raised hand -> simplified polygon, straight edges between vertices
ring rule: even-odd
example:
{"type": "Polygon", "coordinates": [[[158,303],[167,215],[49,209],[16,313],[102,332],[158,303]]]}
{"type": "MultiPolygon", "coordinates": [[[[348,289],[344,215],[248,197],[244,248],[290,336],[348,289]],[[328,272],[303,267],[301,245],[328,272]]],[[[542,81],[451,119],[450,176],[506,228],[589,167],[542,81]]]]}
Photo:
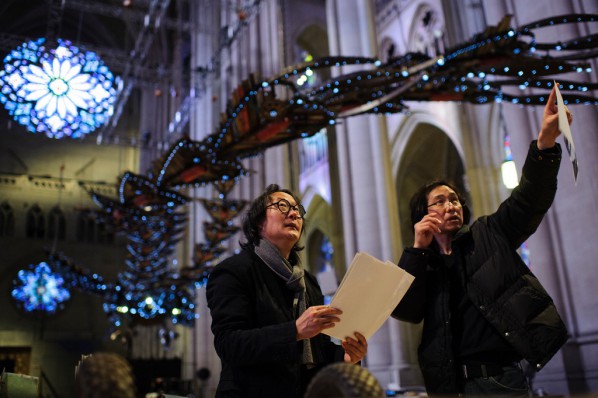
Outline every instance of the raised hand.
{"type": "Polygon", "coordinates": [[[434,214],[426,214],[419,222],[414,225],[414,248],[421,248],[419,249],[427,248],[431,243],[434,237],[434,233],[440,233],[441,231],[438,225],[442,223],[438,216],[434,214]]]}
{"type": "MultiPolygon", "coordinates": [[[[538,137],[537,145],[540,150],[551,148],[555,145],[556,139],[560,134],[558,123],[558,108],[556,104],[556,85],[551,92],[543,112],[542,125],[538,137]]],[[[566,106],[565,108],[569,124],[571,124],[573,119],[572,114],[566,106]]]]}

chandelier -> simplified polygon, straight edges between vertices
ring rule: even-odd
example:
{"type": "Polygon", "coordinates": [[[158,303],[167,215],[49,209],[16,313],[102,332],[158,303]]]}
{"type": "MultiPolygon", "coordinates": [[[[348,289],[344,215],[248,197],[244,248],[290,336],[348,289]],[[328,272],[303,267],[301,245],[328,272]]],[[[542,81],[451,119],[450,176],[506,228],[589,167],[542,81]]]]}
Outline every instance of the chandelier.
{"type": "Polygon", "coordinates": [[[119,81],[94,52],[84,51],[65,40],[58,39],[55,43],[49,43],[44,37],[33,41],[26,42],[9,53],[3,60],[4,69],[0,71],[0,101],[15,121],[27,127],[29,131],[46,135],[51,138],[81,138],[106,123],[112,113],[116,94],[116,85],[119,81]]]}

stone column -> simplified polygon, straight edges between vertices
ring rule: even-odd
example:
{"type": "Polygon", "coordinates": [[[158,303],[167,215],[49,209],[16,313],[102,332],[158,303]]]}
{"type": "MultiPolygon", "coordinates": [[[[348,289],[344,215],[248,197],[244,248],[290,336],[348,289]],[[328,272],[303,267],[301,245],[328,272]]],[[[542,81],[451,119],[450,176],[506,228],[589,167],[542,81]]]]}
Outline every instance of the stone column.
{"type": "MultiPolygon", "coordinates": [[[[396,200],[392,200],[394,193],[386,131],[383,127],[381,116],[355,116],[344,120],[336,125],[336,153],[338,160],[339,187],[345,247],[345,256],[348,263],[358,251],[366,252],[384,261],[393,259],[393,243],[398,241],[398,235],[395,230],[397,217],[396,200]]],[[[328,0],[327,5],[329,43],[331,55],[354,56],[376,56],[376,45],[373,9],[372,2],[357,0],[328,0]]],[[[398,329],[389,327],[390,320],[370,339],[368,354],[364,362],[383,386],[398,382],[398,374],[396,370],[403,362],[400,354],[398,329]]],[[[340,67],[333,71],[333,76],[347,73],[365,68],[365,65],[355,67],[340,67]]]]}

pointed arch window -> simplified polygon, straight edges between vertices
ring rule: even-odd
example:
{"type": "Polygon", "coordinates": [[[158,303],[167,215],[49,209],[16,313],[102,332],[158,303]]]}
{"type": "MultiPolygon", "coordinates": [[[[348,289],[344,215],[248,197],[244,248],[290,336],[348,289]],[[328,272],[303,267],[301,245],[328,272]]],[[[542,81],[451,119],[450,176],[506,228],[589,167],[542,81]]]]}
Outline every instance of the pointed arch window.
{"type": "Polygon", "coordinates": [[[409,51],[422,53],[432,57],[445,53],[445,29],[443,20],[440,12],[427,6],[423,6],[419,10],[410,34],[409,47],[409,51]]]}
{"type": "Polygon", "coordinates": [[[81,211],[77,218],[77,241],[82,242],[93,242],[95,237],[95,220],[88,211],[81,211]]]}
{"type": "Polygon", "coordinates": [[[105,223],[101,222],[97,223],[97,232],[98,242],[101,243],[113,243],[114,241],[114,234],[111,228],[107,227],[105,223]]]}
{"type": "Polygon", "coordinates": [[[11,206],[7,202],[3,202],[0,206],[0,236],[4,236],[8,237],[10,236],[14,236],[14,227],[15,219],[13,210],[11,206]]]}
{"type": "Polygon", "coordinates": [[[320,272],[327,270],[329,268],[333,268],[333,258],[334,250],[332,244],[329,239],[326,235],[322,235],[322,238],[320,244],[319,251],[319,255],[317,259],[317,271],[320,272]]]}
{"type": "Polygon", "coordinates": [[[63,212],[58,206],[52,208],[48,216],[48,238],[53,239],[64,240],[66,235],[66,223],[65,216],[63,212]]]}
{"type": "Polygon", "coordinates": [[[309,249],[311,253],[309,255],[312,265],[324,296],[325,305],[329,303],[338,286],[338,282],[335,271],[333,258],[334,250],[332,244],[327,236],[318,229],[311,237],[309,249]]]}
{"type": "Polygon", "coordinates": [[[36,204],[31,207],[27,213],[26,222],[26,237],[31,238],[43,239],[45,234],[45,218],[40,206],[36,204]]]}

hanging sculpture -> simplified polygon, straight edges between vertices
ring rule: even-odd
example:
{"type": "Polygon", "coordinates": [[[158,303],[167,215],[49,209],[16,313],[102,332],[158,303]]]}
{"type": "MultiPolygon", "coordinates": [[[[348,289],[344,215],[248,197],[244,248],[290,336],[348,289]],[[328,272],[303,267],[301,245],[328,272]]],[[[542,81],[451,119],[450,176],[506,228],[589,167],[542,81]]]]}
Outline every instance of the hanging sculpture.
{"type": "MultiPolygon", "coordinates": [[[[589,65],[581,61],[598,57],[598,38],[596,34],[556,43],[537,43],[532,29],[569,23],[598,22],[598,15],[568,15],[543,20],[526,25],[516,31],[509,27],[510,17],[505,17],[498,26],[489,28],[469,42],[433,58],[419,52],[391,59],[383,65],[379,59],[363,57],[329,57],[290,67],[277,77],[262,81],[252,75],[234,91],[226,113],[222,115],[219,129],[200,143],[218,162],[233,161],[262,152],[267,148],[297,139],[311,136],[327,126],[336,124],[337,119],[363,114],[389,114],[408,111],[407,101],[454,101],[484,104],[491,102],[507,102],[523,105],[544,105],[557,75],[590,72],[589,65]],[[336,77],[315,88],[310,87],[302,89],[296,80],[305,72],[361,64],[362,70],[336,77]],[[278,99],[277,90],[286,92],[286,97],[278,99]]],[[[567,92],[567,104],[598,104],[598,99],[588,93],[598,88],[598,83],[583,83],[559,79],[562,91],[567,92]]]]}
{"type": "MultiPolygon", "coordinates": [[[[242,211],[247,202],[227,199],[227,195],[238,179],[247,174],[241,164],[242,159],[258,154],[271,147],[313,135],[342,118],[363,114],[389,114],[408,111],[407,101],[456,101],[483,104],[490,102],[508,102],[525,106],[544,104],[557,76],[569,73],[589,72],[589,67],[584,60],[598,57],[598,34],[556,43],[537,43],[533,29],[569,23],[598,22],[597,15],[568,15],[535,22],[516,30],[509,26],[509,18],[477,35],[472,40],[437,57],[416,53],[390,59],[386,64],[375,58],[359,57],[327,57],[288,68],[276,77],[263,81],[253,74],[235,89],[216,131],[200,142],[185,137],[176,142],[153,166],[147,177],[127,173],[120,179],[118,199],[111,199],[90,191],[90,195],[102,209],[99,214],[127,234],[129,255],[126,261],[126,270],[120,274],[117,282],[106,284],[97,279],[95,284],[89,284],[86,273],[62,257],[56,257],[54,263],[61,272],[79,276],[70,278],[77,287],[103,296],[106,310],[118,328],[124,316],[145,320],[169,316],[175,322],[191,326],[197,315],[193,306],[195,288],[204,284],[212,265],[225,250],[221,243],[238,231],[232,220],[242,211]],[[174,266],[165,261],[184,228],[186,217],[178,208],[190,200],[176,191],[181,188],[211,184],[220,192],[216,199],[200,201],[213,221],[204,223],[205,243],[196,243],[194,264],[190,266],[174,266]],[[303,73],[348,65],[363,66],[362,70],[338,76],[316,87],[304,87],[296,81],[303,73]]],[[[558,78],[568,104],[598,104],[598,99],[589,94],[598,84],[574,82],[558,78]]]]}

